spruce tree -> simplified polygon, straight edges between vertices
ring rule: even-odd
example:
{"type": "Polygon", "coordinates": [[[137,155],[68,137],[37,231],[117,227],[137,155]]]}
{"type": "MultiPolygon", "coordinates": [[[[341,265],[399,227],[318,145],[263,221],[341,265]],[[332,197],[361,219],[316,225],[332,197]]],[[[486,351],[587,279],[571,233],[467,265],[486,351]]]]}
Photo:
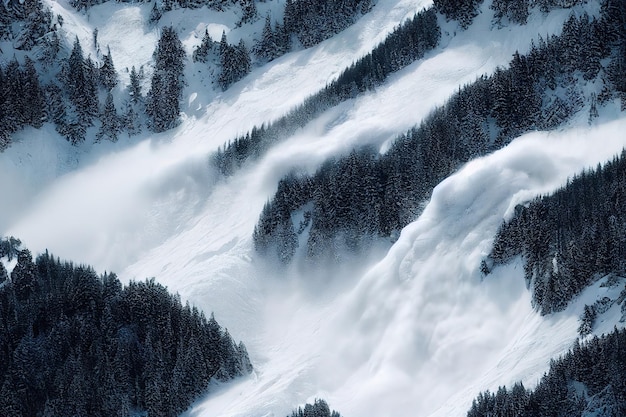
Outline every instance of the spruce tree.
{"type": "Polygon", "coordinates": [[[139,115],[131,102],[127,102],[126,111],[123,117],[122,124],[123,129],[126,131],[129,137],[139,134],[141,131],[141,123],[139,117],[139,115]]]}
{"type": "Polygon", "coordinates": [[[5,268],[3,263],[0,262],[0,285],[2,285],[8,278],[8,274],[6,268],[5,268]]]}
{"type": "Polygon", "coordinates": [[[40,128],[42,125],[45,118],[45,105],[43,91],[39,82],[39,77],[33,61],[28,57],[25,58],[24,73],[24,90],[26,107],[24,109],[26,113],[25,117],[27,123],[36,128],[40,128]]]}
{"type": "Polygon", "coordinates": [[[155,69],[151,83],[151,88],[148,93],[146,111],[150,119],[150,128],[156,132],[162,132],[176,126],[179,122],[180,104],[184,83],[183,75],[185,52],[176,32],[173,27],[164,27],[154,55],[155,61],[155,69]]]}
{"type": "Polygon", "coordinates": [[[271,19],[269,13],[266,17],[264,26],[261,37],[255,45],[254,48],[254,53],[257,58],[261,60],[270,61],[274,59],[279,56],[278,51],[279,48],[277,43],[275,34],[272,28],[271,19]]]}
{"type": "Polygon", "coordinates": [[[136,104],[142,99],[141,90],[141,80],[139,75],[133,66],[131,70],[130,75],[129,93],[132,102],[136,104]]]}
{"type": "Polygon", "coordinates": [[[249,23],[253,21],[257,18],[258,14],[255,2],[255,0],[241,0],[239,1],[242,11],[242,16],[239,22],[239,25],[249,23]]]}
{"type": "Polygon", "coordinates": [[[107,95],[103,111],[101,117],[101,126],[99,131],[96,136],[96,141],[100,141],[101,139],[106,137],[109,141],[116,142],[118,139],[118,135],[121,129],[119,117],[117,114],[114,104],[111,92],[109,91],[107,95]]]}
{"type": "Polygon", "coordinates": [[[110,49],[109,47],[107,53],[103,58],[103,62],[99,70],[99,80],[100,84],[108,91],[112,90],[116,86],[118,82],[117,78],[117,74],[114,67],[110,49]]]}
{"type": "Polygon", "coordinates": [[[159,21],[162,16],[163,13],[157,5],[157,4],[156,0],[153,4],[149,18],[149,22],[153,24],[155,24],[159,21]]]}
{"type": "Polygon", "coordinates": [[[98,100],[96,88],[97,79],[95,66],[90,58],[84,59],[82,49],[78,38],[76,38],[72,51],[61,73],[62,79],[69,97],[69,102],[66,111],[65,120],[61,121],[60,131],[69,140],[74,144],[84,141],[87,126],[92,126],[93,117],[97,115],[98,111],[98,100]]]}
{"type": "Polygon", "coordinates": [[[193,50],[192,58],[194,62],[207,62],[208,57],[212,49],[213,45],[213,41],[210,36],[207,30],[205,28],[205,33],[202,40],[200,45],[193,50]]]}

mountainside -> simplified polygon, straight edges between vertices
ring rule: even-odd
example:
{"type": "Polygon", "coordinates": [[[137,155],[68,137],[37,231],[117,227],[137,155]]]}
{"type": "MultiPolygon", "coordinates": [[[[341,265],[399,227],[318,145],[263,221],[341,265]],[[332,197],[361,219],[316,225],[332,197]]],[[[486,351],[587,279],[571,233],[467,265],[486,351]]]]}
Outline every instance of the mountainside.
{"type": "MultiPolygon", "coordinates": [[[[47,114],[10,131],[8,146],[0,153],[0,236],[18,236],[33,253],[45,253],[46,248],[65,259],[93,265],[97,271],[115,271],[124,283],[151,278],[207,314],[212,310],[235,340],[244,341],[254,369],[250,375],[215,386],[185,416],[303,416],[317,407],[330,410],[321,397],[344,416],[465,416],[479,393],[520,382],[533,390],[553,359],[573,347],[583,323],[583,337],[610,332],[621,325],[624,282],[620,262],[616,268],[586,266],[574,274],[562,272],[575,267],[565,256],[568,243],[556,238],[549,249],[536,253],[526,244],[503,249],[503,222],[534,211],[533,198],[559,190],[582,171],[612,159],[624,149],[624,6],[618,1],[466,1],[460,9],[454,1],[382,0],[343,3],[346,19],[332,18],[327,2],[314,2],[319,8],[302,9],[307,1],[216,2],[206,4],[106,2],[101,4],[44,1],[60,44],[59,61],[45,68],[41,60],[35,64],[41,84],[54,83],[69,104],[81,109],[58,74],[81,44],[80,69],[91,58],[100,69],[109,55],[116,69],[117,85],[98,87],[98,112],[80,140],[74,140],[47,114]],[[547,308],[535,298],[551,264],[560,266],[562,275],[596,274],[576,281],[585,283],[559,300],[558,308],[547,308]],[[141,132],[104,130],[105,109],[137,104],[141,132]],[[233,58],[245,48],[250,57],[248,71],[224,79],[222,56],[233,58]],[[321,32],[290,25],[291,13],[330,28],[321,32]],[[265,248],[259,244],[264,215],[273,228],[265,248]],[[555,75],[528,62],[555,58],[555,75]],[[391,176],[396,157],[417,172],[398,170],[402,178],[391,176]],[[401,37],[402,30],[428,30],[428,36],[401,37]],[[177,51],[183,66],[169,65],[169,51],[177,51]],[[174,92],[158,99],[157,91],[173,87],[174,92]],[[248,138],[262,137],[262,145],[249,145],[248,138]],[[532,74],[532,82],[523,85],[519,76],[532,74]],[[607,48],[593,51],[599,37],[607,48]],[[311,250],[312,234],[322,235],[311,250]],[[177,95],[175,105],[159,105],[177,95]]],[[[26,68],[29,51],[16,42],[24,17],[12,17],[11,34],[1,36],[1,68],[26,68]]],[[[524,237],[541,227],[525,222],[524,237]]],[[[588,398],[601,403],[603,397],[591,388],[588,398]]],[[[489,408],[490,394],[480,395],[489,408]]]]}

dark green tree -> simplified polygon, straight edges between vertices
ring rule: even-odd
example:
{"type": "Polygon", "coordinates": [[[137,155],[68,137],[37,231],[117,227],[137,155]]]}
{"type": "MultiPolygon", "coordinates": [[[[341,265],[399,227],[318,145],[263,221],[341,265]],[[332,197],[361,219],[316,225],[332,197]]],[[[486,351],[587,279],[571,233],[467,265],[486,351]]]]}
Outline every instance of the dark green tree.
{"type": "Polygon", "coordinates": [[[161,132],[173,128],[179,123],[180,105],[184,83],[184,76],[183,76],[185,52],[176,32],[173,27],[164,27],[154,54],[155,68],[151,83],[151,88],[147,95],[146,112],[149,117],[149,127],[156,132],[161,132]]]}

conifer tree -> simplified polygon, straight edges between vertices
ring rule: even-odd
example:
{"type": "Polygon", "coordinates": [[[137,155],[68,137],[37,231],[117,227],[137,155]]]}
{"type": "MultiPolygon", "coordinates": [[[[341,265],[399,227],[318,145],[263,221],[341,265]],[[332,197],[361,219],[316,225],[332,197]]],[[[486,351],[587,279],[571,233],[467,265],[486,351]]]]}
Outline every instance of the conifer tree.
{"type": "Polygon", "coordinates": [[[193,53],[192,58],[194,62],[207,62],[208,57],[212,50],[214,42],[210,36],[207,29],[205,29],[205,33],[202,40],[200,45],[194,49],[193,53]]]}
{"type": "Polygon", "coordinates": [[[106,137],[109,141],[116,142],[118,139],[118,135],[121,129],[119,117],[117,114],[114,104],[111,92],[109,91],[107,95],[103,111],[100,119],[101,121],[101,126],[96,136],[96,141],[100,141],[101,139],[106,137]]]}
{"type": "Polygon", "coordinates": [[[127,133],[129,137],[139,134],[141,131],[141,123],[139,117],[139,115],[131,102],[127,102],[126,111],[124,114],[122,122],[122,127],[127,133]]]}
{"type": "Polygon", "coordinates": [[[255,0],[239,0],[240,5],[242,10],[242,16],[239,22],[239,25],[249,23],[255,20],[258,16],[257,8],[256,7],[255,0]]]}
{"type": "Polygon", "coordinates": [[[117,74],[114,67],[112,58],[110,48],[108,48],[107,53],[103,58],[103,62],[99,70],[99,80],[100,84],[108,91],[112,90],[116,86],[118,82],[117,78],[117,74]]]}
{"type": "Polygon", "coordinates": [[[33,61],[28,57],[26,57],[24,67],[24,86],[25,102],[26,106],[24,110],[26,113],[25,115],[26,123],[36,128],[40,128],[42,125],[45,118],[45,105],[43,91],[39,82],[39,77],[33,61]]]}
{"type": "Polygon", "coordinates": [[[157,4],[156,0],[153,4],[149,18],[149,22],[153,24],[157,23],[160,19],[161,18],[163,13],[157,5],[157,4]]]}
{"type": "Polygon", "coordinates": [[[141,78],[133,66],[131,70],[130,75],[129,93],[132,102],[136,104],[142,99],[141,90],[141,78]]]}
{"type": "Polygon", "coordinates": [[[63,69],[61,76],[69,97],[69,101],[66,112],[65,120],[61,121],[60,131],[74,144],[84,141],[87,126],[92,126],[93,117],[97,115],[98,111],[98,100],[96,90],[96,82],[97,78],[95,66],[90,58],[84,59],[82,49],[78,38],[76,38],[71,54],[63,69]]]}
{"type": "Polygon", "coordinates": [[[0,285],[2,285],[8,278],[8,274],[6,268],[5,268],[3,263],[0,262],[0,285]]]}
{"type": "Polygon", "coordinates": [[[155,68],[147,98],[146,111],[150,119],[150,128],[156,132],[161,132],[174,127],[179,123],[180,105],[184,83],[183,75],[185,52],[175,30],[171,27],[164,27],[154,55],[155,59],[155,68]]]}
{"type": "Polygon", "coordinates": [[[279,56],[279,46],[274,32],[272,26],[269,13],[266,17],[261,37],[255,45],[254,48],[254,53],[256,57],[262,60],[271,61],[279,56]]]}

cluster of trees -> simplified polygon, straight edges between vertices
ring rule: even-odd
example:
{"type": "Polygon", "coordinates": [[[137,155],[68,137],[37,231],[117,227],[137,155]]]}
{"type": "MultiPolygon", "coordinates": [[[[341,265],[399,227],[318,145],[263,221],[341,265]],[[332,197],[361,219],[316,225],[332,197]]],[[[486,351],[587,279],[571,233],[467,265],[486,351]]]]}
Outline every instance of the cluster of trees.
{"type": "MultiPolygon", "coordinates": [[[[145,282],[132,282],[124,288],[114,274],[96,275],[92,268],[59,261],[46,252],[34,261],[28,249],[17,249],[17,263],[10,276],[0,261],[0,416],[129,416],[147,412],[151,416],[173,417],[179,415],[200,395],[206,391],[211,380],[227,381],[252,371],[244,343],[235,344],[227,330],[221,328],[212,316],[208,320],[196,308],[181,304],[180,298],[169,293],[152,279],[145,282]]],[[[3,240],[1,253],[5,256],[16,251],[16,241],[3,240]]]]}
{"type": "MultiPolygon", "coordinates": [[[[285,5],[283,25],[276,21],[272,24],[271,15],[267,15],[261,37],[257,40],[252,49],[253,56],[260,62],[268,62],[287,53],[295,46],[311,47],[348,27],[362,14],[368,12],[371,8],[370,0],[348,0],[339,2],[327,0],[311,1],[298,1],[288,0],[285,5]]],[[[219,43],[211,39],[207,31],[202,41],[193,54],[194,61],[207,63],[218,68],[215,80],[223,90],[249,73],[252,59],[242,39],[236,47],[227,43],[225,32],[219,43]]],[[[242,15],[240,24],[251,22],[259,16],[253,0],[241,0],[242,15]]]]}
{"type": "Polygon", "coordinates": [[[61,86],[56,85],[49,87],[49,116],[56,125],[57,131],[63,135],[74,144],[84,141],[87,129],[94,126],[94,119],[99,116],[99,87],[108,92],[117,84],[115,69],[112,64],[112,60],[109,55],[107,66],[98,67],[89,56],[85,58],[78,38],[76,38],[70,56],[63,64],[59,78],[61,86]],[[109,88],[110,83],[114,84],[109,88]]]}
{"type": "MultiPolygon", "coordinates": [[[[495,23],[499,25],[506,25],[508,22],[525,25],[531,8],[536,7],[540,10],[545,13],[558,8],[568,8],[586,2],[586,0],[492,0],[490,7],[494,12],[495,23]]],[[[445,16],[447,20],[455,20],[459,22],[461,28],[466,29],[472,24],[473,20],[479,13],[479,9],[484,0],[468,0],[464,1],[454,0],[434,0],[434,5],[438,12],[445,16]]]]}
{"type": "Polygon", "coordinates": [[[293,411],[291,415],[286,417],[342,417],[339,413],[333,410],[332,413],[328,405],[324,400],[320,399],[316,399],[313,404],[307,403],[304,408],[300,407],[296,410],[293,411]]]}
{"type": "MultiPolygon", "coordinates": [[[[160,0],[154,2],[154,7],[157,8],[160,14],[164,12],[170,11],[176,8],[188,8],[195,9],[205,7],[220,11],[230,6],[240,5],[244,11],[245,8],[250,6],[250,3],[254,4],[254,0],[160,0]]],[[[106,2],[108,0],[70,0],[70,5],[79,11],[88,9],[89,8],[106,2]]],[[[122,0],[128,2],[150,3],[153,0],[122,0]]]]}
{"type": "MultiPolygon", "coordinates": [[[[443,107],[437,109],[418,126],[400,136],[385,155],[378,155],[367,149],[354,151],[349,156],[325,163],[313,177],[299,176],[283,183],[273,200],[265,206],[254,234],[255,244],[262,253],[274,245],[284,262],[297,248],[299,239],[294,239],[293,234],[299,227],[293,224],[298,212],[306,209],[310,214],[306,252],[309,257],[335,253],[338,247],[357,248],[359,240],[367,242],[370,236],[392,237],[419,213],[421,203],[428,197],[434,186],[468,160],[503,146],[522,133],[536,129],[551,129],[561,124],[590,102],[590,118],[596,105],[623,94],[624,66],[623,48],[626,43],[626,31],[621,23],[626,19],[626,4],[612,0],[603,2],[600,20],[572,16],[566,23],[561,35],[539,40],[526,56],[516,53],[508,69],[499,69],[490,77],[483,77],[459,90],[443,107]],[[597,96],[584,97],[578,82],[580,78],[587,80],[599,78],[605,87],[597,96]]],[[[247,151],[240,140],[233,145],[247,151]]]]}
{"type": "Polygon", "coordinates": [[[626,329],[616,330],[602,338],[595,337],[582,344],[577,341],[573,348],[561,358],[551,361],[550,368],[534,390],[528,390],[520,383],[516,383],[511,390],[501,386],[495,394],[487,391],[477,395],[466,417],[523,417],[540,416],[559,417],[588,415],[609,416],[626,415],[626,329]]]}
{"type": "Polygon", "coordinates": [[[526,24],[529,13],[529,0],[493,0],[490,7],[494,12],[494,17],[497,24],[506,25],[506,21],[523,25],[526,24]]]}
{"type": "Polygon", "coordinates": [[[213,70],[213,77],[222,90],[226,90],[230,85],[238,81],[248,74],[251,70],[252,61],[248,50],[243,39],[236,45],[229,45],[225,31],[223,32],[220,42],[214,41],[210,36],[206,30],[204,36],[199,46],[194,49],[192,56],[193,62],[200,62],[208,64],[208,68],[213,70]]]}
{"type": "Polygon", "coordinates": [[[323,112],[345,100],[355,97],[359,93],[379,85],[392,73],[421,58],[438,44],[440,37],[436,14],[432,8],[420,12],[397,28],[385,40],[370,53],[347,68],[338,78],[316,94],[310,97],[284,117],[267,126],[256,127],[246,134],[230,142],[217,152],[214,158],[215,165],[222,174],[230,175],[249,158],[259,156],[275,142],[290,135],[323,112]]]}
{"type": "Polygon", "coordinates": [[[10,144],[11,134],[27,126],[32,126],[38,128],[42,126],[45,119],[45,102],[43,89],[39,82],[38,74],[34,63],[30,58],[26,58],[23,66],[14,58],[8,63],[4,69],[0,66],[0,151],[4,149],[10,144]]]}
{"type": "Polygon", "coordinates": [[[218,77],[218,83],[224,91],[232,84],[238,81],[250,72],[251,68],[251,61],[250,56],[243,39],[235,46],[230,45],[227,41],[226,34],[223,32],[219,47],[219,54],[221,66],[221,71],[218,77]]]}
{"type": "Polygon", "coordinates": [[[553,195],[538,198],[529,203],[527,207],[519,206],[514,217],[502,225],[497,234],[489,258],[495,265],[505,263],[515,256],[522,255],[525,263],[525,274],[527,283],[532,289],[534,304],[545,314],[565,308],[570,300],[598,278],[609,273],[626,274],[626,151],[603,166],[599,166],[594,170],[586,171],[575,177],[553,195]]]}
{"type": "MultiPolygon", "coordinates": [[[[0,40],[11,40],[15,48],[19,50],[28,51],[32,50],[36,45],[41,44],[44,40],[50,42],[56,36],[56,21],[51,12],[48,8],[44,8],[41,0],[26,0],[24,1],[9,1],[0,3],[0,40]]],[[[56,39],[58,43],[58,36],[56,39]]]]}
{"type": "MultiPolygon", "coordinates": [[[[11,134],[27,126],[40,127],[46,119],[44,92],[43,88],[40,84],[37,65],[33,59],[26,58],[22,64],[14,57],[4,67],[0,66],[0,152],[10,145],[11,134]]],[[[27,0],[22,2],[1,2],[0,7],[0,41],[11,41],[15,49],[26,51],[32,51],[42,66],[48,66],[55,60],[60,48],[60,44],[56,25],[62,23],[62,18],[54,17],[49,9],[45,8],[40,0],[27,0]]]]}
{"type": "Polygon", "coordinates": [[[586,0],[499,0],[493,0],[491,7],[494,12],[495,22],[500,25],[504,25],[508,22],[519,24],[525,24],[529,15],[531,7],[537,7],[544,13],[557,8],[570,7],[586,2],[586,0]]]}
{"type": "Polygon", "coordinates": [[[478,14],[478,8],[483,2],[483,0],[433,0],[435,9],[449,20],[455,20],[459,22],[460,26],[464,29],[470,26],[473,20],[478,14]]]}
{"type": "Polygon", "coordinates": [[[282,24],[277,21],[273,22],[268,14],[261,37],[254,46],[253,51],[258,59],[262,61],[270,61],[288,52],[296,45],[300,45],[306,48],[313,46],[335,35],[351,25],[362,15],[370,11],[373,6],[371,0],[344,0],[340,1],[328,0],[307,1],[297,0],[286,0],[285,5],[282,24]]]}
{"type": "MultiPolygon", "coordinates": [[[[57,131],[73,144],[79,144],[85,140],[90,130],[94,132],[96,142],[105,139],[117,141],[121,133],[125,132],[130,136],[140,133],[143,123],[156,132],[161,132],[177,125],[179,121],[180,107],[184,84],[183,76],[185,52],[175,30],[171,27],[164,27],[154,54],[155,68],[151,81],[151,88],[145,97],[142,93],[143,69],[138,71],[133,67],[130,73],[130,83],[122,94],[125,109],[121,113],[116,107],[113,92],[118,83],[118,77],[110,50],[103,54],[99,63],[84,54],[80,42],[77,37],[68,57],[57,57],[60,47],[54,30],[55,48],[50,48],[51,35],[37,39],[37,52],[55,50],[52,62],[50,53],[38,54],[38,62],[26,56],[22,65],[15,57],[0,69],[0,152],[11,144],[11,135],[27,126],[39,128],[46,122],[54,123],[57,131]],[[60,69],[56,77],[48,76],[56,68],[60,69]],[[41,78],[51,79],[46,85],[40,82],[41,78]]],[[[97,34],[93,40],[97,45],[97,34]]]]}

